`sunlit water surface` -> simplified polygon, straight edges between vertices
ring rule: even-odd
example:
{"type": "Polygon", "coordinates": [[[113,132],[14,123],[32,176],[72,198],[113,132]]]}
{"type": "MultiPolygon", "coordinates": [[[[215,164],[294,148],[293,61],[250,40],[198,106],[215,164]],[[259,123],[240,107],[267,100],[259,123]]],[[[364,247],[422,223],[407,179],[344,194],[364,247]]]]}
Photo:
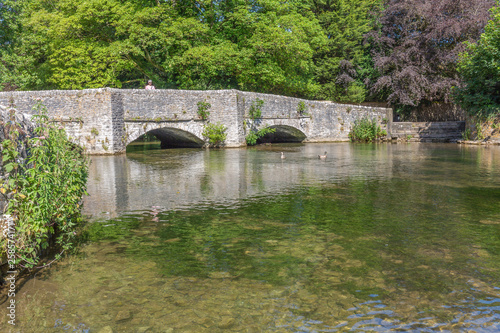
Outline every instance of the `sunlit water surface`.
{"type": "Polygon", "coordinates": [[[125,156],[93,157],[84,212],[93,221],[89,229],[88,242],[78,255],[68,258],[29,281],[18,294],[17,326],[12,332],[343,332],[435,332],[500,332],[500,147],[475,147],[450,144],[337,144],[275,145],[248,149],[202,150],[194,149],[144,150],[142,145],[134,146],[125,156]],[[325,151],[329,152],[326,160],[317,159],[325,151]],[[282,150],[287,159],[279,158],[282,150]]]}

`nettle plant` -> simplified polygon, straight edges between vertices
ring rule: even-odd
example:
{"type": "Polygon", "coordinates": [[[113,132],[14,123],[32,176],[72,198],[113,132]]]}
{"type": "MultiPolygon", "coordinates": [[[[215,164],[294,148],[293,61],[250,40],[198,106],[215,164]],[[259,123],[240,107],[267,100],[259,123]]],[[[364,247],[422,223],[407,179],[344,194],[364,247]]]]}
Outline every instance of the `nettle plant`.
{"type": "MultiPolygon", "coordinates": [[[[39,113],[32,117],[35,136],[27,140],[27,156],[24,160],[16,159],[16,145],[10,140],[3,140],[2,145],[2,153],[5,171],[10,171],[8,186],[13,195],[8,204],[6,213],[14,218],[16,231],[15,238],[16,257],[15,264],[24,267],[31,268],[38,265],[42,256],[51,253],[57,253],[54,259],[59,259],[62,253],[72,248],[78,228],[82,223],[81,206],[83,197],[86,193],[86,184],[88,172],[88,159],[84,156],[82,148],[69,141],[63,128],[50,123],[44,106],[39,101],[34,108],[39,113]]],[[[2,242],[2,255],[6,253],[6,244],[2,242]]]]}

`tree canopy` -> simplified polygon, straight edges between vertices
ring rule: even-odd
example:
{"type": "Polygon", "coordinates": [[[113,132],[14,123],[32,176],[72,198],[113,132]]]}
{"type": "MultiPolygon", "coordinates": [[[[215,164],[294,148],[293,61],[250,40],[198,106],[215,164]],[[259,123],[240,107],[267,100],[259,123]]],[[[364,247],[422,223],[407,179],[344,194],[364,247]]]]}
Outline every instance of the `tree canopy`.
{"type": "Polygon", "coordinates": [[[456,66],[459,54],[465,47],[463,42],[477,40],[484,28],[489,17],[488,11],[494,4],[495,0],[438,0],[432,1],[410,0],[388,0],[380,18],[379,27],[368,34],[372,50],[374,63],[379,75],[373,85],[374,91],[385,95],[388,102],[394,105],[416,106],[425,101],[449,101],[452,87],[458,85],[460,81],[456,66]]]}
{"type": "Polygon", "coordinates": [[[494,7],[492,10],[492,19],[485,28],[485,31],[477,43],[469,43],[466,51],[461,55],[458,69],[463,78],[463,86],[457,89],[455,97],[457,102],[466,110],[471,114],[476,115],[484,116],[500,114],[500,7],[494,7]]]}
{"type": "Polygon", "coordinates": [[[314,50],[322,46],[326,41],[318,21],[311,12],[304,9],[293,1],[284,3],[278,0],[254,1],[239,0],[229,1],[177,1],[173,2],[100,0],[56,0],[49,2],[42,0],[31,0],[22,21],[27,35],[36,36],[38,43],[32,43],[32,51],[43,44],[44,49],[32,60],[40,65],[37,72],[45,77],[44,84],[61,89],[77,89],[107,86],[116,87],[137,86],[137,78],[142,82],[144,77],[153,78],[157,87],[192,89],[208,89],[237,88],[288,95],[311,96],[318,87],[313,80],[315,66],[313,60],[314,50]]]}
{"type": "MultiPolygon", "coordinates": [[[[488,10],[495,4],[494,0],[178,0],[4,0],[0,5],[0,90],[78,89],[104,87],[140,88],[151,78],[157,88],[200,89],[237,89],[306,98],[358,103],[368,100],[386,102],[396,106],[417,106],[424,102],[450,100],[451,87],[463,84],[457,66],[459,53],[466,49],[464,42],[477,43],[490,16],[488,10]]],[[[465,74],[464,63],[469,60],[463,60],[460,71],[465,74]]]]}
{"type": "Polygon", "coordinates": [[[320,85],[319,98],[333,100],[341,102],[363,102],[367,96],[368,89],[364,81],[374,74],[373,65],[369,51],[371,46],[364,42],[365,35],[373,29],[376,21],[376,16],[381,10],[381,0],[312,0],[312,8],[319,20],[328,40],[325,46],[317,51],[315,57],[318,68],[316,77],[320,85]]]}

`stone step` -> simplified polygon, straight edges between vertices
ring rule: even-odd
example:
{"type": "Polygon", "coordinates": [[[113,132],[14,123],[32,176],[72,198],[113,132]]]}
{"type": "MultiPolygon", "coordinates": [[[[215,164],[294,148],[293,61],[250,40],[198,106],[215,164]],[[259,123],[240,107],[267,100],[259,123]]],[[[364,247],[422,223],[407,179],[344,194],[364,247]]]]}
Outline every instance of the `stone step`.
{"type": "Polygon", "coordinates": [[[460,139],[462,138],[462,133],[465,129],[465,122],[459,121],[453,122],[396,122],[392,124],[391,136],[394,138],[406,138],[410,137],[415,140],[429,140],[450,141],[460,139]]]}

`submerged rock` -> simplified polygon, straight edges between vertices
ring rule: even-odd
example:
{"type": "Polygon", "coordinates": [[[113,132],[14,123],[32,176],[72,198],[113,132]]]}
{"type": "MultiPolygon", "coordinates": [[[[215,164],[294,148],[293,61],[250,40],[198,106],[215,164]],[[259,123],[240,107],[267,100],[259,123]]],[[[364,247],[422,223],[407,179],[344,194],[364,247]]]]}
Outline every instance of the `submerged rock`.
{"type": "Polygon", "coordinates": [[[112,326],[106,326],[102,328],[97,332],[100,333],[113,333],[113,331],[111,327],[112,326]]]}
{"type": "Polygon", "coordinates": [[[115,318],[115,321],[120,322],[120,321],[124,321],[130,319],[132,316],[130,312],[131,311],[125,310],[121,311],[119,311],[115,318]]]}
{"type": "Polygon", "coordinates": [[[222,317],[220,322],[218,325],[219,328],[224,329],[228,329],[234,326],[236,322],[236,320],[232,317],[225,316],[223,317],[222,317]]]}

